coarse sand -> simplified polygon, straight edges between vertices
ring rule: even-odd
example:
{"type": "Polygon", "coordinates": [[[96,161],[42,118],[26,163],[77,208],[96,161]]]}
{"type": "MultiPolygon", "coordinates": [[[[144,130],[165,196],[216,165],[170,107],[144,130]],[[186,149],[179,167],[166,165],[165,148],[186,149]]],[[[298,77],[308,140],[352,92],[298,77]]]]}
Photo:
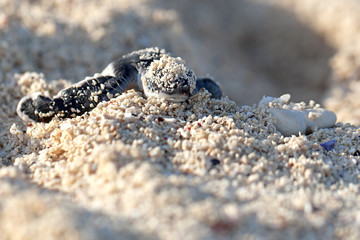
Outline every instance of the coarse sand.
{"type": "Polygon", "coordinates": [[[0,239],[360,239],[360,184],[359,69],[358,14],[360,3],[350,0],[341,6],[340,0],[327,1],[326,5],[314,1],[276,0],[230,1],[219,6],[217,1],[163,1],[159,0],[113,1],[33,1],[3,0],[0,4],[0,239]],[[39,91],[51,97],[65,87],[99,71],[113,60],[134,50],[151,46],[159,46],[186,60],[187,65],[198,75],[212,74],[223,87],[225,98],[214,99],[204,90],[182,103],[171,103],[131,90],[108,102],[103,102],[90,112],[72,119],[54,119],[49,123],[25,123],[16,115],[16,106],[21,97],[39,91]],[[276,130],[275,121],[268,109],[274,106],[287,109],[295,105],[301,108],[318,109],[318,103],[336,113],[339,121],[334,127],[321,129],[306,135],[284,137],[276,130]],[[257,104],[263,95],[279,96],[287,92],[291,93],[295,102],[257,104]],[[333,149],[325,149],[322,144],[335,140],[333,149]],[[236,22],[236,12],[242,13],[240,22],[236,22]],[[279,34],[286,37],[274,41],[279,34]],[[203,24],[196,21],[204,16],[203,24]],[[209,14],[218,9],[218,15],[209,14]],[[190,17],[183,18],[187,10],[190,17]],[[276,67],[269,63],[280,62],[276,67]],[[281,59],[290,59],[285,64],[281,59]]]}

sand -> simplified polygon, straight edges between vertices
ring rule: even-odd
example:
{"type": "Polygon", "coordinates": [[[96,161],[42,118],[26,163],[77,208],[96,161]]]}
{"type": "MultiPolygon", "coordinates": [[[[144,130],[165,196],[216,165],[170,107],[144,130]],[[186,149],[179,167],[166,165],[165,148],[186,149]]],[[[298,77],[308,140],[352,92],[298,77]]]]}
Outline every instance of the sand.
{"type": "Polygon", "coordinates": [[[359,89],[358,30],[360,4],[354,0],[345,1],[333,0],[323,3],[306,0],[231,1],[220,5],[215,1],[120,1],[30,1],[5,0],[0,2],[0,164],[0,239],[360,239],[360,223],[359,175],[360,167],[359,89]],[[99,104],[93,111],[73,119],[53,120],[49,123],[24,124],[16,114],[16,103],[25,95],[40,91],[52,96],[66,86],[99,72],[111,61],[131,51],[150,46],[162,47],[186,60],[187,66],[200,76],[210,74],[223,86],[225,98],[213,100],[205,90],[184,103],[168,103],[131,90],[110,101],[99,104]],[[334,111],[339,119],[334,127],[321,129],[307,135],[284,137],[276,130],[275,120],[269,112],[269,104],[284,108],[294,104],[307,108],[323,107],[334,111]],[[290,103],[257,104],[264,95],[276,97],[289,92],[293,97],[290,103]],[[334,148],[327,150],[321,144],[335,139],[334,148]]]}

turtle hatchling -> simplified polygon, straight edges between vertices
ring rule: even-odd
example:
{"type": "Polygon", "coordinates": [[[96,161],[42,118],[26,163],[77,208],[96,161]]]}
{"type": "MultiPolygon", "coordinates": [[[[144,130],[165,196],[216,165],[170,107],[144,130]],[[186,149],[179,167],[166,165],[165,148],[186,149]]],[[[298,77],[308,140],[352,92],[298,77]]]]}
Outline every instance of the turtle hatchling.
{"type": "Polygon", "coordinates": [[[211,94],[213,98],[221,98],[222,94],[221,88],[216,82],[209,78],[205,77],[196,77],[193,71],[186,67],[184,61],[180,58],[173,57],[163,49],[155,48],[148,48],[132,52],[111,63],[103,70],[101,74],[96,74],[92,77],[88,77],[81,81],[62,90],[52,98],[47,97],[39,92],[23,97],[18,104],[17,109],[18,114],[25,122],[48,122],[55,117],[60,118],[72,118],[83,114],[95,108],[100,102],[109,100],[118,96],[127,90],[132,88],[143,92],[148,97],[164,98],[168,102],[182,102],[187,100],[191,96],[199,92],[201,88],[205,89],[211,94]]]}

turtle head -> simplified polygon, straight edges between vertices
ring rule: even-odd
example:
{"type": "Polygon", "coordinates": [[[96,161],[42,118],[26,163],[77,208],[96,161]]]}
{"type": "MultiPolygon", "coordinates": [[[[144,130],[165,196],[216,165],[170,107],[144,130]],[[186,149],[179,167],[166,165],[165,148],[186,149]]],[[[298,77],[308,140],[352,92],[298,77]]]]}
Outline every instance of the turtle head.
{"type": "Polygon", "coordinates": [[[141,78],[143,88],[144,92],[147,97],[152,96],[152,97],[163,98],[167,101],[174,102],[182,102],[187,100],[190,96],[192,92],[195,88],[196,82],[196,77],[193,71],[189,69],[185,66],[185,62],[179,58],[174,58],[166,54],[158,60],[153,61],[149,67],[146,72],[141,78]]]}

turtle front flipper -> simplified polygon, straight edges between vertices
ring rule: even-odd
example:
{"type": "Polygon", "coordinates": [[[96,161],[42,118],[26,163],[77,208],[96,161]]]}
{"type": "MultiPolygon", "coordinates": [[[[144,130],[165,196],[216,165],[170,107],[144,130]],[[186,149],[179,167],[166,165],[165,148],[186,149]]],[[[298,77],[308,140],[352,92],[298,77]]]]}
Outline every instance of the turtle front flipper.
{"type": "Polygon", "coordinates": [[[52,99],[43,95],[43,94],[39,92],[23,97],[19,102],[17,108],[17,113],[25,122],[29,122],[33,121],[38,122],[49,122],[56,116],[59,118],[75,117],[80,115],[95,108],[98,103],[104,100],[108,100],[106,92],[104,90],[106,82],[115,79],[111,76],[97,76],[99,77],[88,78],[62,90],[52,99]]]}
{"type": "Polygon", "coordinates": [[[207,77],[199,77],[197,79],[195,88],[192,93],[193,95],[197,94],[200,90],[202,88],[206,89],[212,96],[213,98],[220,99],[222,96],[222,91],[220,85],[218,84],[213,80],[207,77]]]}
{"type": "Polygon", "coordinates": [[[17,107],[16,111],[20,118],[27,122],[35,121],[36,122],[48,122],[54,117],[55,113],[53,107],[53,100],[43,95],[39,92],[37,92],[30,95],[23,97],[18,104],[17,107]]]}
{"type": "Polygon", "coordinates": [[[137,70],[129,64],[121,64],[121,66],[115,66],[116,73],[111,76],[95,75],[94,77],[88,78],[60,91],[53,99],[44,96],[40,93],[36,93],[25,97],[21,99],[18,105],[17,110],[18,115],[26,122],[32,121],[39,122],[50,122],[53,117],[64,118],[70,118],[82,115],[96,107],[100,102],[105,101],[118,96],[133,85],[137,80],[137,70]]]}

